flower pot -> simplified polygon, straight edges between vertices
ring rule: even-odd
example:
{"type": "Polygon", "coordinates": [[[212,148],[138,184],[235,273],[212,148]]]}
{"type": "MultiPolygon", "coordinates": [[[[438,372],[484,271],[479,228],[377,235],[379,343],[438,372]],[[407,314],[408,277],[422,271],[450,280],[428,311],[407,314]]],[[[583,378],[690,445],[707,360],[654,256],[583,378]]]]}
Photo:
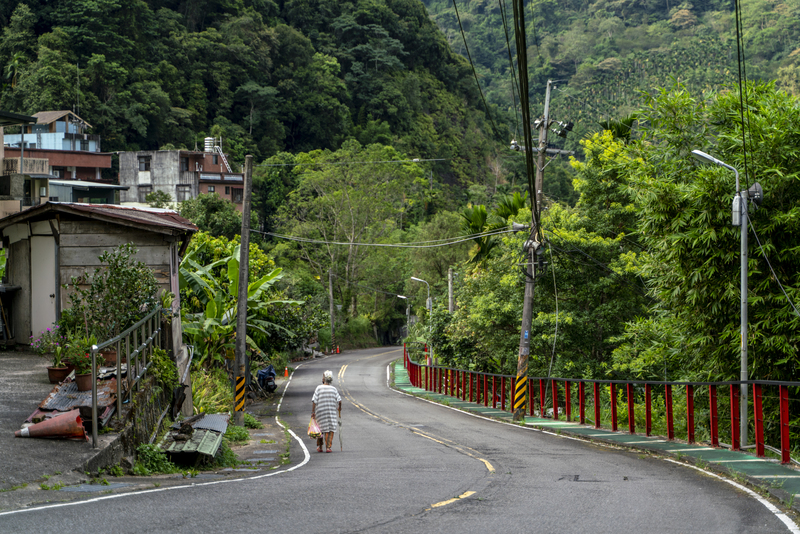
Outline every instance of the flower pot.
{"type": "MultiPolygon", "coordinates": [[[[116,367],[116,362],[117,354],[116,350],[105,350],[98,355],[102,356],[104,362],[98,363],[107,367],[116,367]]],[[[127,358],[123,355],[121,359],[121,363],[125,363],[127,358]]]]}
{"type": "Polygon", "coordinates": [[[78,391],[88,391],[92,389],[92,373],[77,375],[75,377],[75,381],[77,385],[78,391]]]}
{"type": "Polygon", "coordinates": [[[49,381],[52,384],[56,384],[60,383],[68,376],[72,369],[72,368],[67,366],[59,367],[53,367],[47,366],[49,381]]]}

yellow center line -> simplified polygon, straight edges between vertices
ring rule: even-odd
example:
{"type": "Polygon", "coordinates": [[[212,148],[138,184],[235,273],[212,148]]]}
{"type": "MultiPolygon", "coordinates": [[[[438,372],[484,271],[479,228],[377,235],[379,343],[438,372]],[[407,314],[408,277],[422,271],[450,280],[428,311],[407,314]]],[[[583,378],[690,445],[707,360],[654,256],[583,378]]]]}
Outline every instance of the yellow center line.
{"type": "MultiPolygon", "coordinates": [[[[442,438],[442,440],[433,437],[416,429],[409,429],[415,434],[433,441],[447,447],[451,447],[461,452],[466,455],[483,463],[491,474],[496,470],[490,462],[468,451],[478,452],[473,449],[457,444],[453,441],[442,438]]],[[[344,375],[349,364],[345,364],[339,371],[338,376],[340,382],[343,395],[357,408],[364,413],[370,416],[386,423],[406,427],[406,425],[383,416],[378,415],[372,412],[362,405],[355,401],[348,389],[344,384],[344,375]]],[[[352,363],[403,350],[401,349],[396,350],[383,353],[353,361],[352,363]]]]}
{"type": "Polygon", "coordinates": [[[475,494],[475,491],[467,491],[461,495],[452,499],[447,500],[436,503],[431,505],[431,508],[435,508],[444,506],[465,498],[475,494]]]}

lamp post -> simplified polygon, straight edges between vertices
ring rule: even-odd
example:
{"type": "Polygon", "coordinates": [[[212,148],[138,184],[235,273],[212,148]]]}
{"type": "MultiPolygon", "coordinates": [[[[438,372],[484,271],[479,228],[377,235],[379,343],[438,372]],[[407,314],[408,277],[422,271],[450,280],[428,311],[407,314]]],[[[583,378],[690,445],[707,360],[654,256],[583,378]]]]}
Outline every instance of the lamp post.
{"type": "MultiPolygon", "coordinates": [[[[432,309],[432,305],[430,295],[430,287],[427,281],[416,277],[411,276],[411,280],[420,282],[425,283],[427,287],[427,294],[426,307],[430,313],[432,309]]],[[[432,329],[431,320],[429,316],[429,336],[432,335],[432,329]]],[[[433,354],[432,343],[429,352],[431,360],[433,359],[433,354]]]]}
{"type": "MultiPolygon", "coordinates": [[[[408,318],[409,314],[408,310],[408,306],[406,303],[406,319],[407,317],[406,326],[406,330],[405,337],[409,336],[408,335],[408,318]]],[[[396,295],[396,297],[407,301],[408,297],[401,295],[396,295]]]]}
{"type": "MultiPolygon", "coordinates": [[[[736,191],[732,206],[732,225],[741,227],[740,240],[740,329],[741,361],[740,380],[745,383],[748,379],[747,333],[748,317],[747,294],[748,288],[748,267],[747,263],[748,247],[748,203],[748,198],[752,195],[755,205],[759,206],[764,195],[760,185],[756,182],[750,189],[743,191],[740,188],[739,174],[736,168],[719,160],[708,154],[699,150],[693,150],[692,155],[698,160],[704,163],[709,163],[723,167],[735,173],[736,191]]],[[[747,385],[743,382],[740,386],[740,446],[746,445],[748,428],[747,421],[747,406],[748,394],[747,385]]]]}

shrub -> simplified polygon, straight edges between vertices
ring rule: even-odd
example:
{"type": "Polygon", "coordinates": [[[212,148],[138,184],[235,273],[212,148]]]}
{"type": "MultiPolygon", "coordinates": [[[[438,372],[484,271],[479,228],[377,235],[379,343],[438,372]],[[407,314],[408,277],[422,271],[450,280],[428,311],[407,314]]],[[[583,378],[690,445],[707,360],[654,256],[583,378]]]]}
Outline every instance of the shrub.
{"type": "Polygon", "coordinates": [[[133,469],[133,474],[140,476],[146,476],[157,473],[174,473],[180,471],[178,467],[168,459],[166,453],[160,449],[156,445],[146,444],[142,444],[137,448],[136,455],[136,463],[133,469]]]}
{"type": "Polygon", "coordinates": [[[199,370],[192,372],[192,395],[195,413],[226,413],[231,411],[233,404],[233,391],[226,372],[220,369],[213,369],[211,370],[199,370]]]}

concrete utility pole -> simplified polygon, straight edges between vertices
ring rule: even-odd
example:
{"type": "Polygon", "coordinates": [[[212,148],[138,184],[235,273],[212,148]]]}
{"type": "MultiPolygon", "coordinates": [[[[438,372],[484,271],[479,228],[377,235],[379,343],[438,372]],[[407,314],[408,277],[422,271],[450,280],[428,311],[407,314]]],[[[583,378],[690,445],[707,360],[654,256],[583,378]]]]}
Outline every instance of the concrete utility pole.
{"type": "Polygon", "coordinates": [[[329,271],[329,308],[330,318],[331,340],[331,350],[334,354],[335,352],[336,345],[335,340],[335,326],[334,311],[333,288],[333,280],[332,267],[329,271]]]}
{"type": "Polygon", "coordinates": [[[234,424],[238,426],[244,426],[244,418],[245,390],[247,361],[246,346],[247,308],[249,268],[250,215],[252,188],[252,155],[247,155],[245,160],[244,189],[239,267],[235,356],[235,389],[234,424]]]}
{"type": "Polygon", "coordinates": [[[534,292],[534,266],[536,259],[536,252],[541,244],[532,237],[541,234],[541,229],[536,227],[536,223],[539,218],[537,214],[541,213],[541,205],[543,198],[542,188],[547,146],[547,136],[549,124],[549,107],[552,81],[548,79],[544,107],[544,118],[539,124],[539,135],[538,158],[535,177],[535,205],[536,213],[532,213],[531,238],[525,243],[526,259],[526,270],[524,300],[515,390],[513,394],[514,402],[514,421],[523,420],[528,402],[528,362],[530,351],[530,333],[532,322],[532,307],[534,292]]]}
{"type": "Polygon", "coordinates": [[[454,295],[453,290],[453,271],[452,267],[448,269],[448,309],[449,313],[453,313],[455,309],[454,295]]]}

